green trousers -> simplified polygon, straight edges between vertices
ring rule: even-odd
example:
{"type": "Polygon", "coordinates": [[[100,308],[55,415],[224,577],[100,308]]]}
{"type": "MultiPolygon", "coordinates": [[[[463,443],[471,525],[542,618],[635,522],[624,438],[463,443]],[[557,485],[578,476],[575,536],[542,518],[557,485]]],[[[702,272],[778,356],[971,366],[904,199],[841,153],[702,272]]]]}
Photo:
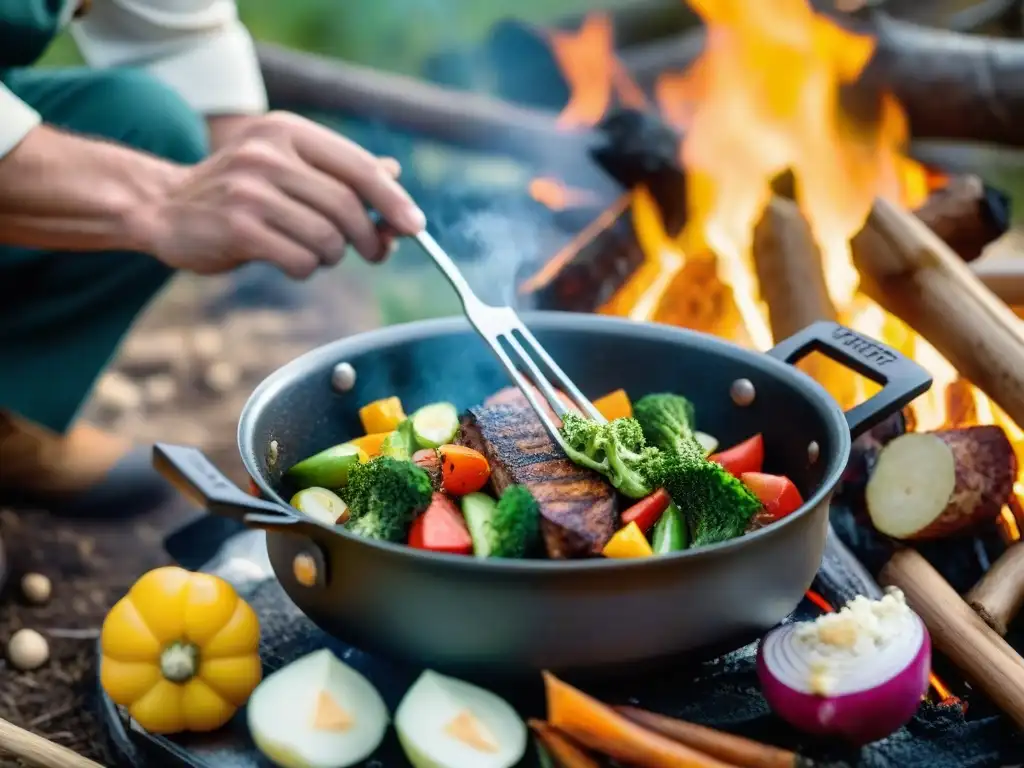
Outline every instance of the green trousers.
{"type": "MultiPolygon", "coordinates": [[[[138,314],[166,283],[173,272],[150,256],[132,253],[93,253],[47,252],[5,246],[0,228],[0,410],[9,410],[57,431],[67,430],[96,380],[138,314]]],[[[9,89],[40,112],[46,124],[117,142],[187,165],[202,160],[207,150],[206,124],[173,91],[141,72],[130,70],[80,70],[11,69],[2,72],[2,79],[9,89]]]]}

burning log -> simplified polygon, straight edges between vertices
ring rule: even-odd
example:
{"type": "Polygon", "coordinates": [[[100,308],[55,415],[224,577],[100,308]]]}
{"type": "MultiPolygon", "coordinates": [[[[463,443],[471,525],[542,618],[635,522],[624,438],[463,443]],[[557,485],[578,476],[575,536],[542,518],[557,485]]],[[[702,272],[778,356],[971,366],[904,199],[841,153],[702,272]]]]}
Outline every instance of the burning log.
{"type": "Polygon", "coordinates": [[[971,532],[981,524],[995,520],[1011,496],[1017,473],[1017,463],[1013,448],[1001,426],[984,425],[924,433],[909,433],[894,439],[882,449],[866,487],[867,511],[876,530],[896,540],[938,539],[971,532]]]}
{"type": "MultiPolygon", "coordinates": [[[[893,19],[878,13],[856,21],[845,16],[842,23],[855,30],[877,38],[876,52],[860,80],[847,94],[852,99],[870,101],[881,89],[894,93],[908,114],[912,136],[916,139],[941,139],[974,141],[1019,146],[1024,145],[1024,133],[1018,129],[1024,115],[1024,91],[1018,86],[1024,73],[1024,45],[1023,41],[951,32],[893,19]]],[[[623,53],[622,60],[641,88],[650,89],[665,71],[683,71],[691,65],[703,49],[703,29],[689,31],[672,40],[664,40],[623,53]]]]}
{"type": "Polygon", "coordinates": [[[1012,647],[978,616],[923,556],[911,549],[902,549],[895,553],[879,573],[879,583],[903,590],[909,604],[925,623],[937,650],[943,653],[1019,727],[1024,727],[1024,662],[1012,647]]]}
{"type": "Polygon", "coordinates": [[[1020,307],[1024,306],[1024,260],[996,259],[986,259],[970,265],[978,280],[1002,300],[1011,306],[1020,307]]]}
{"type": "Polygon", "coordinates": [[[945,243],[917,218],[880,199],[874,206],[862,231],[850,242],[853,260],[861,275],[861,288],[883,308],[900,318],[930,342],[963,376],[984,391],[1017,423],[1024,423],[1024,328],[1012,311],[981,284],[971,271],[945,243]]]}
{"type": "Polygon", "coordinates": [[[794,202],[775,197],[769,204],[754,231],[753,251],[762,300],[767,304],[773,338],[777,340],[785,339],[809,325],[820,320],[836,320],[837,314],[828,293],[820,253],[803,216],[794,202]]]}
{"type": "Polygon", "coordinates": [[[507,102],[482,95],[448,89],[420,80],[264,43],[258,46],[259,59],[271,105],[275,108],[317,111],[382,121],[389,126],[469,148],[503,152],[557,168],[570,164],[561,158],[571,158],[576,166],[581,162],[580,136],[557,129],[553,113],[520,107],[507,102]]]}
{"type": "Polygon", "coordinates": [[[1010,622],[1016,617],[1024,603],[1024,542],[1018,542],[1010,546],[999,558],[966,597],[969,604],[990,627],[1001,636],[1007,633],[1010,622]]]}

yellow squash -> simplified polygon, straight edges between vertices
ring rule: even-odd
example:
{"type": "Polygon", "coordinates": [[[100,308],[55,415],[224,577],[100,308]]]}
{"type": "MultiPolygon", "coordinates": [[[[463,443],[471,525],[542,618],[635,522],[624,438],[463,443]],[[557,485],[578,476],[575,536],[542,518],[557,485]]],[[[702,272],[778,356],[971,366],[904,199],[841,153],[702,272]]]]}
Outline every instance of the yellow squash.
{"type": "Polygon", "coordinates": [[[362,407],[359,411],[360,419],[367,434],[387,433],[393,431],[406,417],[402,404],[398,397],[389,397],[374,401],[362,407]]]}
{"type": "Polygon", "coordinates": [[[170,565],[145,573],[107,614],[101,632],[101,686],[115,703],[125,707],[138,724],[151,733],[215,730],[227,722],[260,682],[262,673],[259,652],[259,624],[256,614],[227,581],[211,575],[191,572],[170,565]]]}

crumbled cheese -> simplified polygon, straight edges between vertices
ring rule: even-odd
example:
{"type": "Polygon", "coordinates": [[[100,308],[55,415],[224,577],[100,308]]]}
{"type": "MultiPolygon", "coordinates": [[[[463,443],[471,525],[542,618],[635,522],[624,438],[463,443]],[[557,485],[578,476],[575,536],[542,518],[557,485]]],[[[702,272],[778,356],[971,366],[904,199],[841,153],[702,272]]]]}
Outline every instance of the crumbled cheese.
{"type": "Polygon", "coordinates": [[[823,615],[814,621],[802,624],[793,631],[796,641],[801,644],[808,660],[809,686],[815,694],[826,695],[833,692],[844,669],[854,666],[889,646],[905,631],[913,615],[901,591],[893,589],[879,600],[875,601],[863,596],[857,596],[837,612],[823,615]]]}

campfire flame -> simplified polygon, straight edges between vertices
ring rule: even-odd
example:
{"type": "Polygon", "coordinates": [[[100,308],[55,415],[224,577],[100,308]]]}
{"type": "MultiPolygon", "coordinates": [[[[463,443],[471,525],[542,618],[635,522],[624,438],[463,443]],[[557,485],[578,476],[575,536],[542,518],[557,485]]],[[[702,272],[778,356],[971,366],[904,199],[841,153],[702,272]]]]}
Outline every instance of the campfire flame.
{"type": "MultiPolygon", "coordinates": [[[[812,9],[807,0],[687,0],[707,25],[707,41],[701,56],[683,73],[664,73],[654,86],[653,107],[615,56],[612,24],[607,14],[591,13],[578,32],[551,32],[548,40],[572,94],[558,121],[563,128],[593,126],[603,118],[616,97],[623,106],[657,108],[663,120],[683,132],[679,153],[686,174],[687,224],[678,236],[668,236],[657,203],[645,188],[636,188],[598,219],[608,226],[627,202],[644,261],[599,312],[636,319],[670,323],[716,334],[763,351],[773,344],[767,309],[761,299],[752,252],[754,230],[771,198],[773,181],[788,171],[795,181],[795,198],[820,250],[825,281],[841,323],[881,340],[924,365],[934,376],[933,390],[913,403],[910,416],[918,431],[994,422],[1004,428],[1024,468],[1024,432],[919,335],[859,291],[859,277],[851,258],[849,241],[862,227],[876,197],[913,209],[946,180],[902,154],[909,130],[902,107],[892,94],[882,94],[871,120],[850,113],[841,100],[842,87],[858,79],[876,49],[873,37],[851,33],[812,9]]],[[[846,409],[872,396],[878,386],[820,358],[803,364],[846,409]]],[[[523,287],[530,291],[548,282],[588,239],[583,232],[523,287]]],[[[1005,508],[999,524],[1007,541],[1019,540],[1018,520],[1005,508]]],[[[1015,490],[1024,499],[1024,473],[1015,490]]]]}

